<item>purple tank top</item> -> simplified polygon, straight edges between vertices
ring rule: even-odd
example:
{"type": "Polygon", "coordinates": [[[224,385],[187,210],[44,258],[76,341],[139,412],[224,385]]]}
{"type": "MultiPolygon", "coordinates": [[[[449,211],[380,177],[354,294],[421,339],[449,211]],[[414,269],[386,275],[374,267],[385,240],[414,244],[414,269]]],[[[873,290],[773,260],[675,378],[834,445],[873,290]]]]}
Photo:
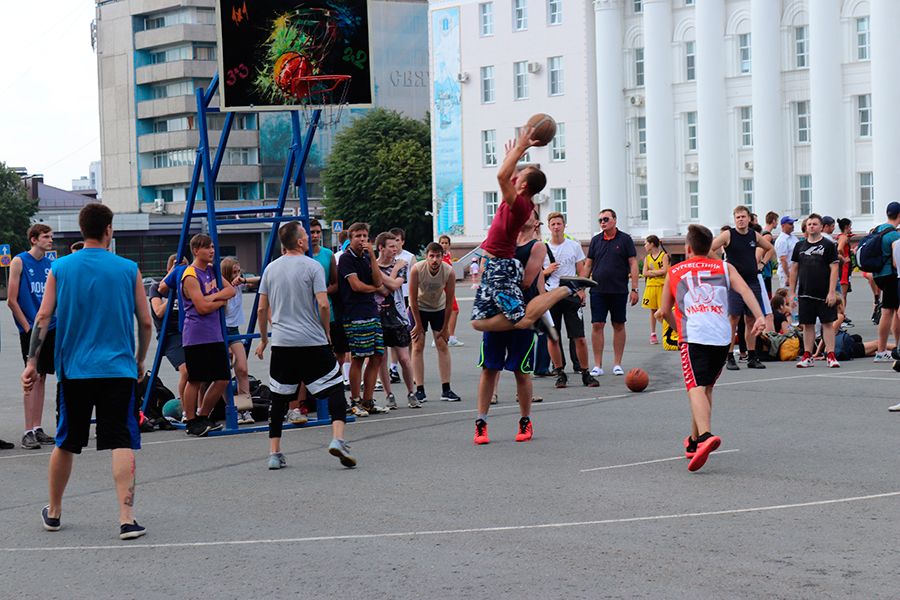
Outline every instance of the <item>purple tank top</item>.
{"type": "Polygon", "coordinates": [[[183,346],[190,346],[224,341],[221,325],[219,310],[206,315],[201,315],[183,289],[184,281],[189,277],[195,277],[199,283],[203,295],[208,296],[219,291],[212,265],[203,270],[199,269],[191,265],[184,270],[181,277],[181,295],[183,300],[184,320],[182,339],[183,346]]]}

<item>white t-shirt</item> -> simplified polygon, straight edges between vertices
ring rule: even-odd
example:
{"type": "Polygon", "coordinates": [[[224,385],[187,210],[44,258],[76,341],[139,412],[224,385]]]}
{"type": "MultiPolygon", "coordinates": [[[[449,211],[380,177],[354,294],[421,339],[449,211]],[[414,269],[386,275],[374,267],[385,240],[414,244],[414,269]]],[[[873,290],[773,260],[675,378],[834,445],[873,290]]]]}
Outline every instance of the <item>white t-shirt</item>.
{"type": "Polygon", "coordinates": [[[416,262],[416,257],[410,252],[404,249],[402,249],[400,253],[395,257],[398,260],[402,260],[406,261],[407,265],[406,275],[404,279],[404,282],[401,287],[402,294],[405,299],[409,296],[409,291],[408,276],[409,270],[416,262]]]}
{"type": "Polygon", "coordinates": [[[244,288],[244,284],[235,285],[236,294],[226,302],[225,311],[226,327],[240,327],[244,322],[244,316],[242,308],[242,293],[244,288]]]}
{"type": "Polygon", "coordinates": [[[582,248],[581,244],[576,241],[566,238],[563,241],[559,246],[548,240],[547,244],[554,257],[555,262],[559,264],[559,268],[546,279],[546,288],[549,290],[557,288],[561,276],[577,276],[576,264],[586,258],[582,248]]]}
{"type": "Polygon", "coordinates": [[[783,256],[787,258],[787,262],[790,263],[794,247],[799,241],[796,236],[782,232],[777,237],[774,244],[776,255],[778,258],[780,267],[780,258],[783,256]]]}
{"type": "Polygon", "coordinates": [[[470,273],[473,277],[477,275],[479,271],[479,264],[477,260],[473,260],[470,265],[469,270],[470,273]]]}

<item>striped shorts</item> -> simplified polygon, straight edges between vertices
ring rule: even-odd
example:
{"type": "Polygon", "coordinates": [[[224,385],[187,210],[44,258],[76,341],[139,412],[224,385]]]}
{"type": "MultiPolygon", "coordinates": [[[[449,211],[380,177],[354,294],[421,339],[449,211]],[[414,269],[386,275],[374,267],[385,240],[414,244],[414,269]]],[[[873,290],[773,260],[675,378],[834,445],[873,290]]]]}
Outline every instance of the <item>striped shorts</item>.
{"type": "Polygon", "coordinates": [[[385,347],[380,318],[371,318],[360,320],[344,320],[344,329],[352,357],[366,357],[376,355],[383,355],[385,347]]]}

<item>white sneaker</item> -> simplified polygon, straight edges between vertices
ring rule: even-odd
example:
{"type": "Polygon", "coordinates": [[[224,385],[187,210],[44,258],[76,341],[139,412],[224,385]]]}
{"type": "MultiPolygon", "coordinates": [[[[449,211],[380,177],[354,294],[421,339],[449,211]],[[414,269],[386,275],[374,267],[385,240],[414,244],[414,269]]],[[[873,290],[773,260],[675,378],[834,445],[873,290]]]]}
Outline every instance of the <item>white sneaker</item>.
{"type": "Polygon", "coordinates": [[[889,407],[888,406],[888,410],[892,412],[900,412],[900,403],[897,404],[889,407]]]}
{"type": "Polygon", "coordinates": [[[603,376],[604,374],[604,370],[600,367],[595,366],[591,369],[590,374],[592,377],[603,376]]]}
{"type": "Polygon", "coordinates": [[[464,342],[463,342],[459,340],[455,337],[450,337],[448,342],[448,346],[455,347],[460,347],[465,345],[464,342]]]}
{"type": "Polygon", "coordinates": [[[876,352],[873,361],[874,363],[893,362],[890,351],[886,351],[882,352],[876,352]]]}
{"type": "Polygon", "coordinates": [[[615,365],[613,368],[613,374],[617,376],[621,376],[625,374],[623,368],[619,365],[615,365]]]}
{"type": "Polygon", "coordinates": [[[374,387],[374,391],[378,392],[380,391],[384,391],[384,387],[381,381],[377,379],[374,387]]]}
{"type": "Polygon", "coordinates": [[[291,423],[295,425],[300,425],[304,424],[308,422],[308,417],[302,413],[299,409],[290,409],[287,415],[287,420],[291,423]]]}

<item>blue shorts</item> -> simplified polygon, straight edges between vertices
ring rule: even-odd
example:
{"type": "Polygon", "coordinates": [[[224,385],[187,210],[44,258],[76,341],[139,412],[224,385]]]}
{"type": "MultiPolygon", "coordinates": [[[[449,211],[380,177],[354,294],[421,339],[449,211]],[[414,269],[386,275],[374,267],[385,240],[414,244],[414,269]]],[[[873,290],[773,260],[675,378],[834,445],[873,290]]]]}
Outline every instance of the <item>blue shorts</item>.
{"type": "Polygon", "coordinates": [[[591,319],[591,323],[607,323],[607,315],[609,315],[613,323],[625,323],[628,299],[629,293],[592,293],[590,295],[591,319]]]}
{"type": "MultiPolygon", "coordinates": [[[[740,317],[742,314],[748,317],[752,317],[752,312],[745,302],[742,296],[731,288],[728,289],[728,314],[732,317],[740,317]]],[[[762,286],[758,279],[752,279],[745,282],[753,293],[764,315],[771,314],[771,306],[768,301],[768,298],[763,299],[762,286]]]]}
{"type": "Polygon", "coordinates": [[[499,332],[484,332],[482,342],[480,360],[478,366],[484,369],[499,371],[504,370],[529,374],[534,372],[536,349],[536,336],[533,330],[528,329],[499,332]]]}
{"type": "Polygon", "coordinates": [[[522,264],[517,259],[491,258],[486,261],[485,269],[473,303],[472,320],[478,320],[487,319],[498,314],[504,314],[510,322],[516,323],[525,316],[525,302],[521,285],[523,274],[522,264]]]}
{"type": "Polygon", "coordinates": [[[344,320],[344,327],[350,351],[352,357],[365,357],[384,354],[384,341],[380,318],[371,318],[362,320],[344,320]]]}

